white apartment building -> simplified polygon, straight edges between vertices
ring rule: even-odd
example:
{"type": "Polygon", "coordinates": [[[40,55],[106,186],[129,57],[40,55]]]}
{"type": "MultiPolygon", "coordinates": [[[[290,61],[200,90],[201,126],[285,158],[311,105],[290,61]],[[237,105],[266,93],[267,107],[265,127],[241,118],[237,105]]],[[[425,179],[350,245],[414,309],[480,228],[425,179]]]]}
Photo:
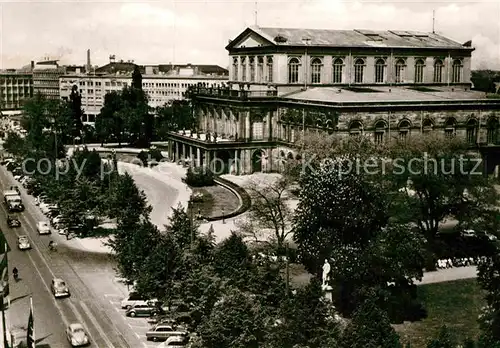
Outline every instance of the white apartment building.
{"type": "MultiPolygon", "coordinates": [[[[150,107],[157,107],[162,106],[174,100],[184,99],[187,87],[201,83],[209,86],[215,84],[219,85],[228,80],[228,71],[218,66],[212,65],[168,65],[145,66],[141,67],[143,90],[147,93],[150,107]]],[[[89,74],[75,74],[61,76],[59,80],[60,96],[64,100],[69,100],[73,86],[77,85],[82,98],[82,107],[84,111],[82,122],[86,124],[94,124],[95,120],[104,104],[105,94],[121,90],[132,83],[132,73],[136,64],[129,62],[112,62],[102,67],[93,69],[89,74]]]]}

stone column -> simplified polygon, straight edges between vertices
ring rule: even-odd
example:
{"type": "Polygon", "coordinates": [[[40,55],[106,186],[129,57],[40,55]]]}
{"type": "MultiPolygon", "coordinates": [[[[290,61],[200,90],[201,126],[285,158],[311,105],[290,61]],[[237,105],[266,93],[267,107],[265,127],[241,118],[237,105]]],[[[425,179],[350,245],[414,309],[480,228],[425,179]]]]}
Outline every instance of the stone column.
{"type": "Polygon", "coordinates": [[[244,122],[245,139],[249,140],[251,137],[251,129],[250,116],[249,112],[246,112],[245,115],[245,124],[244,122]]]}
{"type": "Polygon", "coordinates": [[[239,150],[235,148],[234,153],[232,166],[232,170],[231,174],[238,175],[239,175],[239,163],[240,165],[239,150]]]}
{"type": "Polygon", "coordinates": [[[204,162],[204,166],[208,167],[206,168],[211,168],[211,163],[210,152],[209,150],[205,150],[204,162]]]}
{"type": "Polygon", "coordinates": [[[182,145],[182,159],[185,160],[186,158],[186,145],[184,142],[182,145]]]}
{"type": "Polygon", "coordinates": [[[168,141],[168,160],[170,160],[170,162],[173,158],[173,153],[172,142],[173,142],[170,138],[168,141]]]}
{"type": "Polygon", "coordinates": [[[191,145],[189,145],[189,157],[191,162],[190,165],[192,166],[194,164],[193,151],[193,146],[191,145]]]}
{"type": "Polygon", "coordinates": [[[174,142],[175,150],[175,156],[174,161],[177,162],[179,161],[179,144],[178,142],[174,142]]]}
{"type": "Polygon", "coordinates": [[[245,173],[250,174],[252,174],[252,150],[248,149],[246,149],[245,151],[244,149],[245,155],[245,159],[244,163],[245,173]]]}
{"type": "Polygon", "coordinates": [[[201,157],[200,149],[198,146],[196,149],[196,166],[199,167],[201,166],[201,160],[200,155],[201,157]]]}

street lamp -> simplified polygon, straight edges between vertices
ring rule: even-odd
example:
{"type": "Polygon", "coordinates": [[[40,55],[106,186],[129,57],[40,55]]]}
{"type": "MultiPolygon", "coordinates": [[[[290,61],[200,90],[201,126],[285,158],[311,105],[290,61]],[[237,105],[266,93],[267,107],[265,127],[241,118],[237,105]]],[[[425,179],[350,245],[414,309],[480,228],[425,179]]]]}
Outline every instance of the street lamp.
{"type": "Polygon", "coordinates": [[[224,208],[221,209],[222,213],[222,223],[225,224],[225,219],[224,208]]]}

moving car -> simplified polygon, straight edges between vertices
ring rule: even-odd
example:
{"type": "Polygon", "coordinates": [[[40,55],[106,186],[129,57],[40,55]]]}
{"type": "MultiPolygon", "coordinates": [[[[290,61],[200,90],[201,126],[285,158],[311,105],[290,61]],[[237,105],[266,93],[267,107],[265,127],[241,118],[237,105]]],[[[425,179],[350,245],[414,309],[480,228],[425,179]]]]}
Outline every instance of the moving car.
{"type": "Polygon", "coordinates": [[[187,336],[173,336],[168,338],[165,342],[159,344],[157,348],[174,347],[186,347],[189,341],[189,337],[187,336]]]}
{"type": "Polygon", "coordinates": [[[21,225],[21,223],[19,219],[14,216],[9,215],[7,218],[7,222],[8,226],[12,228],[16,227],[20,227],[21,225]]]}
{"type": "Polygon", "coordinates": [[[165,341],[169,338],[175,336],[188,336],[188,332],[184,330],[180,329],[175,326],[167,324],[159,324],[151,328],[146,334],[146,339],[149,341],[165,341]]]}
{"type": "Polygon", "coordinates": [[[29,240],[27,236],[23,235],[18,237],[17,245],[20,250],[26,250],[31,249],[31,245],[29,240]]]}
{"type": "Polygon", "coordinates": [[[54,278],[51,283],[51,290],[53,294],[56,298],[64,297],[68,297],[70,296],[70,292],[65,282],[60,278],[54,278]]]}
{"type": "Polygon", "coordinates": [[[66,336],[72,347],[78,347],[88,345],[90,341],[82,324],[78,323],[72,323],[67,327],[66,332],[66,336]]]}
{"type": "Polygon", "coordinates": [[[37,230],[40,235],[49,234],[51,234],[49,223],[45,221],[39,221],[37,224],[37,230]]]}

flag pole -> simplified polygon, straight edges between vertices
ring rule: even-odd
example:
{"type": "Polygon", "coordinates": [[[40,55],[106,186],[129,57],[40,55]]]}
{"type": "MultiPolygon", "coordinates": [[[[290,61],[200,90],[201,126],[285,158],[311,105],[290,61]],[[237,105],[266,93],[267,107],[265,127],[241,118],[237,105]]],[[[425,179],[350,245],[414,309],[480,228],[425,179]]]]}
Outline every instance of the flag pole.
{"type": "MultiPolygon", "coordinates": [[[[8,287],[8,263],[7,256],[8,248],[7,243],[4,242],[4,251],[5,267],[3,267],[1,277],[2,286],[2,290],[0,296],[1,304],[2,326],[3,334],[4,348],[9,348],[9,345],[7,339],[7,334],[6,323],[4,298],[5,292],[5,291],[8,287]],[[7,282],[5,282],[5,278],[7,278],[7,282]]],[[[3,264],[3,259],[2,262],[3,264]]]]}
{"type": "Polygon", "coordinates": [[[33,321],[32,333],[33,337],[33,341],[34,347],[36,344],[35,327],[34,322],[34,317],[33,304],[32,297],[30,297],[30,305],[31,313],[33,321]]]}

